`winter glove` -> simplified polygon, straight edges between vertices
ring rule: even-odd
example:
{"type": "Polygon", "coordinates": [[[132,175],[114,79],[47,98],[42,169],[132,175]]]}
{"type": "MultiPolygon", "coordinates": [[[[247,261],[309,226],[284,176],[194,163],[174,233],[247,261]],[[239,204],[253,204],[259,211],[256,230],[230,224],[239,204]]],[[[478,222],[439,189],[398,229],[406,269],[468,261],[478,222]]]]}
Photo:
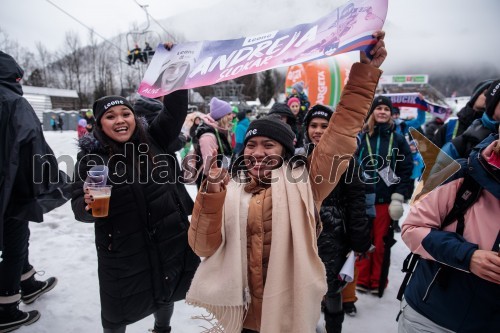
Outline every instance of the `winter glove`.
{"type": "Polygon", "coordinates": [[[389,206],[389,214],[392,220],[398,220],[402,217],[404,209],[403,208],[403,203],[404,199],[403,195],[402,195],[398,193],[393,193],[391,196],[391,202],[389,206]]]}

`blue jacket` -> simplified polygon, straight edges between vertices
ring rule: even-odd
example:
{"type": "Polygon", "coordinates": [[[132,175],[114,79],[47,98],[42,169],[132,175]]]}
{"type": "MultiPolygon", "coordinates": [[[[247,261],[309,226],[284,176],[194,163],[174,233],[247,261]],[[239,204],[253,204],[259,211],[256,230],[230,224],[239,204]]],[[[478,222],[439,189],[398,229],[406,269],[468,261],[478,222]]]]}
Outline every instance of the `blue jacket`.
{"type": "Polygon", "coordinates": [[[420,153],[418,152],[414,152],[416,153],[412,153],[413,161],[413,166],[411,178],[412,180],[419,179],[421,176],[423,172],[424,166],[424,162],[422,157],[420,153]]]}
{"type": "Polygon", "coordinates": [[[495,136],[491,135],[473,149],[465,169],[461,170],[462,174],[469,173],[483,188],[480,198],[465,214],[465,229],[463,237],[454,232],[457,228],[455,223],[440,231],[439,226],[453,204],[461,179],[457,179],[438,188],[414,206],[403,225],[402,238],[413,251],[423,255],[418,264],[404,293],[405,299],[412,308],[435,323],[458,333],[487,332],[500,332],[500,285],[482,279],[470,272],[470,260],[476,249],[498,251],[500,239],[500,225],[498,217],[500,213],[500,185],[498,171],[488,169],[478,152],[495,140],[495,136]],[[439,272],[445,266],[451,268],[446,279],[442,280],[437,278],[439,272]],[[425,229],[431,229],[426,236],[425,229]]]}
{"type": "Polygon", "coordinates": [[[244,118],[244,119],[239,121],[236,127],[235,134],[235,138],[237,145],[238,143],[243,144],[246,132],[250,123],[250,121],[248,118],[244,118]]]}

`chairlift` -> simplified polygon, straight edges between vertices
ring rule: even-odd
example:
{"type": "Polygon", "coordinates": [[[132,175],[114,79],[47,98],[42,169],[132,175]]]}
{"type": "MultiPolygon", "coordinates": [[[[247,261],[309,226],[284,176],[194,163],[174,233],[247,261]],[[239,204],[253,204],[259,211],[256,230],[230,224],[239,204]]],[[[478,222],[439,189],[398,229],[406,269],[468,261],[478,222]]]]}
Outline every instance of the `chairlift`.
{"type": "Polygon", "coordinates": [[[147,10],[148,5],[140,5],[136,0],[135,2],[145,11],[146,15],[147,23],[143,30],[132,31],[128,32],[126,36],[127,50],[127,63],[131,66],[136,64],[137,60],[139,60],[139,64],[147,65],[148,61],[151,59],[155,52],[155,50],[150,46],[149,41],[157,39],[159,42],[161,39],[160,35],[156,32],[149,29],[150,23],[150,19],[147,10]],[[141,48],[140,45],[144,45],[144,49],[141,48]]]}

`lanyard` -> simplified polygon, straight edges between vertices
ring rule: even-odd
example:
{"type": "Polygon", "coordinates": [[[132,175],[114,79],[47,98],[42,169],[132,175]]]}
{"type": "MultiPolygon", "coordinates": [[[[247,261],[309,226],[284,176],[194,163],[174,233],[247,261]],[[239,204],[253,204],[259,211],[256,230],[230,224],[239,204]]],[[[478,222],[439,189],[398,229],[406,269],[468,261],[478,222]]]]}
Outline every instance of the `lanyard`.
{"type": "Polygon", "coordinates": [[[452,136],[452,140],[453,139],[456,137],[458,129],[459,122],[457,118],[457,120],[455,124],[452,136]]]}
{"type": "Polygon", "coordinates": [[[225,155],[225,150],[223,145],[222,144],[217,128],[213,128],[215,129],[215,133],[218,140],[219,147],[221,151],[221,154],[224,155],[225,155]]]}
{"type": "MultiPolygon", "coordinates": [[[[373,157],[373,154],[370,142],[368,136],[368,135],[365,136],[367,145],[368,152],[373,166],[374,165],[375,165],[373,157]]],[[[388,156],[390,159],[392,156],[392,152],[393,138],[394,134],[392,131],[389,139],[388,156]]],[[[378,135],[377,138],[376,152],[377,156],[379,154],[380,142],[380,135],[378,135]]]]}

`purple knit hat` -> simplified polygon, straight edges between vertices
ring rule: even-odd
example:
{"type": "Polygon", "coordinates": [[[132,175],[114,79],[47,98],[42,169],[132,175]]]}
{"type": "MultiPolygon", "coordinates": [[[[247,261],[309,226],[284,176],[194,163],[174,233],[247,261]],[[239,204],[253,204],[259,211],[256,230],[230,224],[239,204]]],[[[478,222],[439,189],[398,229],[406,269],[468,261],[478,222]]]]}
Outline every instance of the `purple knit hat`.
{"type": "Polygon", "coordinates": [[[215,97],[213,97],[210,102],[210,116],[216,121],[220,120],[222,118],[226,115],[231,113],[232,112],[232,108],[230,104],[215,97]]]}

